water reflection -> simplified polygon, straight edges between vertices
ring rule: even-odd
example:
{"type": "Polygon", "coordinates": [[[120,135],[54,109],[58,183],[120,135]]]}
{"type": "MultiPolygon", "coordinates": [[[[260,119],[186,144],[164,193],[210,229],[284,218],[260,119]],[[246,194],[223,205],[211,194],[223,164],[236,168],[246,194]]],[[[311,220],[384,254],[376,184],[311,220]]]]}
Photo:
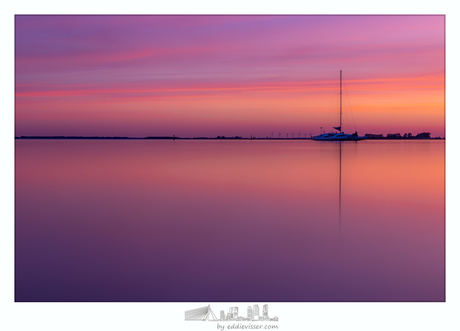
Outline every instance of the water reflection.
{"type": "Polygon", "coordinates": [[[340,239],[342,234],[341,211],[342,203],[341,199],[342,187],[342,141],[337,142],[339,143],[339,227],[340,239]]]}
{"type": "Polygon", "coordinates": [[[443,145],[394,142],[323,143],[302,141],[175,141],[16,141],[16,229],[15,280],[17,301],[360,301],[444,301],[444,250],[443,145]]]}

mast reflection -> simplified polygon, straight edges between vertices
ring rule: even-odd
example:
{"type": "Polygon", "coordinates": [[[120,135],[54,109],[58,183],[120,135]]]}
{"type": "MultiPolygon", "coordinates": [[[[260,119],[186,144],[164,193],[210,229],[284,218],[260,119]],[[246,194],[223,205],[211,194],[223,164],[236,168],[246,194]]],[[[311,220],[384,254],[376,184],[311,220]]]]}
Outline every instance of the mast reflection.
{"type": "Polygon", "coordinates": [[[337,142],[339,143],[339,200],[338,198],[339,206],[339,235],[341,239],[341,231],[342,233],[341,226],[341,182],[342,164],[342,141],[337,142]]]}

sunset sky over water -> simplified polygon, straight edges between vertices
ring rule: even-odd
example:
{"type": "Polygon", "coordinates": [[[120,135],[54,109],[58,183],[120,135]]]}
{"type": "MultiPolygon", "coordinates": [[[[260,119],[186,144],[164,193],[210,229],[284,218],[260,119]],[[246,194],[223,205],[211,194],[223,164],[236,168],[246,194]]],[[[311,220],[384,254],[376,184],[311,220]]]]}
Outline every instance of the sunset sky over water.
{"type": "Polygon", "coordinates": [[[344,86],[344,131],[364,133],[431,132],[432,136],[444,137],[445,19],[443,15],[387,16],[98,16],[20,16],[15,17],[15,135],[150,136],[174,135],[184,137],[227,135],[232,136],[282,136],[318,134],[321,126],[327,131],[338,125],[339,87],[339,71],[343,70],[344,86]]]}

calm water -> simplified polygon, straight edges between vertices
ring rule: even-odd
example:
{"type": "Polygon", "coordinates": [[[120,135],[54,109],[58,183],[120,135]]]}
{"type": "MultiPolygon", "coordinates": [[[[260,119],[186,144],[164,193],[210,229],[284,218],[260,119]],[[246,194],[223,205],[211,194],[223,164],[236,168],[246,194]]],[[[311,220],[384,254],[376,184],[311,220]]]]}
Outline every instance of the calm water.
{"type": "Polygon", "coordinates": [[[306,141],[250,141],[54,140],[16,140],[15,230],[15,279],[16,301],[225,301],[232,302],[317,301],[445,301],[444,200],[444,141],[367,141],[342,143],[306,141]]]}

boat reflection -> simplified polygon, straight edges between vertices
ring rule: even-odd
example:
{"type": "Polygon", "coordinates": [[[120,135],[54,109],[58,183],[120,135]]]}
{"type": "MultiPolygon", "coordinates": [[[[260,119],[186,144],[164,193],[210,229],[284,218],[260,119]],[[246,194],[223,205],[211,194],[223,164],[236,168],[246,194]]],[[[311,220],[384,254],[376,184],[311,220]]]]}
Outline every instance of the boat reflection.
{"type": "Polygon", "coordinates": [[[340,141],[338,142],[339,146],[339,195],[338,199],[339,207],[339,235],[341,239],[342,228],[341,219],[341,206],[342,202],[341,199],[342,179],[342,141],[340,141]]]}

